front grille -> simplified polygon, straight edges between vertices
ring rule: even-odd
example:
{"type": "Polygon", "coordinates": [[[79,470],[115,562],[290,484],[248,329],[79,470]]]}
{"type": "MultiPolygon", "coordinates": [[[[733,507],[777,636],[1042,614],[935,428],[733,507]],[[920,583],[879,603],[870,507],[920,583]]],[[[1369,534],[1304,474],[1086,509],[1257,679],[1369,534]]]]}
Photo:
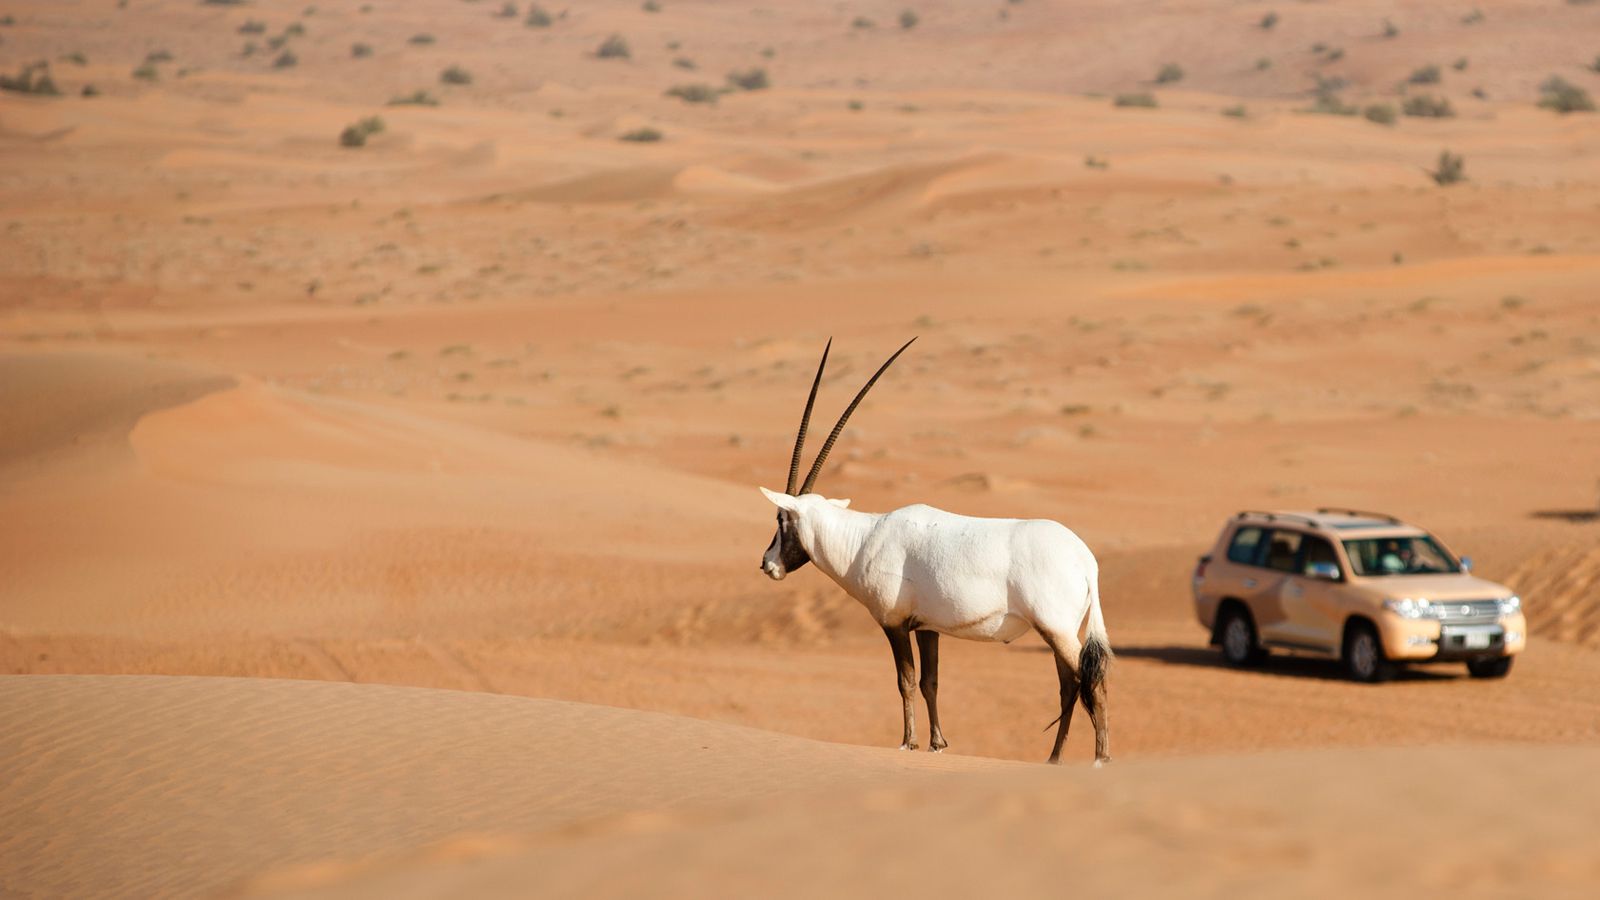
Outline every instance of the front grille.
{"type": "Polygon", "coordinates": [[[1438,600],[1431,602],[1435,614],[1444,624],[1486,624],[1496,622],[1499,618],[1500,600],[1438,600]]]}

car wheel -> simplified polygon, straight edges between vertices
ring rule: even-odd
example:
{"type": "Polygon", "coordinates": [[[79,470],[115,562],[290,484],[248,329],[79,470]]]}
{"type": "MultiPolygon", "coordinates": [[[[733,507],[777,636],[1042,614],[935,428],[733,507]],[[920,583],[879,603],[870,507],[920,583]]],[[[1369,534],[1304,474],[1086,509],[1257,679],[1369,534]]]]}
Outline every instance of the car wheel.
{"type": "Polygon", "coordinates": [[[1347,672],[1354,681],[1369,683],[1384,681],[1393,676],[1396,667],[1385,656],[1376,631],[1369,625],[1361,625],[1353,629],[1347,638],[1344,653],[1344,660],[1347,672]]]}
{"type": "Polygon", "coordinates": [[[1219,630],[1221,651],[1224,659],[1228,664],[1237,667],[1249,666],[1259,662],[1264,655],[1258,644],[1254,626],[1248,614],[1236,608],[1231,608],[1224,612],[1224,619],[1219,630]]]}
{"type": "Polygon", "coordinates": [[[1514,658],[1509,656],[1469,660],[1467,666],[1470,676],[1474,678],[1504,678],[1511,669],[1514,658]]]}

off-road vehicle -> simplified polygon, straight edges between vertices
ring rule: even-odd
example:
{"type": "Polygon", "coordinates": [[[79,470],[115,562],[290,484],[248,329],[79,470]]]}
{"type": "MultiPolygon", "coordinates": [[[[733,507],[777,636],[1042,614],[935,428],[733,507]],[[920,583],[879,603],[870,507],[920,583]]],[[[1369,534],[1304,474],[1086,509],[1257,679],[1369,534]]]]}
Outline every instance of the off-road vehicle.
{"type": "Polygon", "coordinates": [[[1503,678],[1526,643],[1527,628],[1519,597],[1507,587],[1470,575],[1471,559],[1456,557],[1430,532],[1383,514],[1321,507],[1315,512],[1239,512],[1225,523],[1214,549],[1199,559],[1192,580],[1197,616],[1228,663],[1241,667],[1258,663],[1273,649],[1341,658],[1349,676],[1360,681],[1384,681],[1404,662],[1463,661],[1473,678],[1503,678]]]}

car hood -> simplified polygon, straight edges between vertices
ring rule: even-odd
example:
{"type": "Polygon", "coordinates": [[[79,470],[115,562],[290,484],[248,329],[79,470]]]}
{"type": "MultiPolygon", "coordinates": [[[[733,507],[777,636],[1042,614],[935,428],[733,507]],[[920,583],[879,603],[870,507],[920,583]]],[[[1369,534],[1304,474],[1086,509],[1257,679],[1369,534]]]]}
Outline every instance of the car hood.
{"type": "Polygon", "coordinates": [[[1363,579],[1369,586],[1382,590],[1388,597],[1438,600],[1498,599],[1511,595],[1512,591],[1503,585],[1464,573],[1401,575],[1370,577],[1363,579]]]}

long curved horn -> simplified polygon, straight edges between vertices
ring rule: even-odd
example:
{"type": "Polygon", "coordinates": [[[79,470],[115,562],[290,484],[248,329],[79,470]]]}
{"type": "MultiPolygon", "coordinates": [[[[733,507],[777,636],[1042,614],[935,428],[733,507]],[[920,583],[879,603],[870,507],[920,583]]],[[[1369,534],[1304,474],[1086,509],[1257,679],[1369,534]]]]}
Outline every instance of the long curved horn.
{"type": "Polygon", "coordinates": [[[786,493],[794,495],[803,448],[814,403],[831,346],[831,336],[824,351],[807,401],[795,444],[788,479],[786,493]]]}
{"type": "Polygon", "coordinates": [[[843,413],[819,452],[799,494],[809,493],[821,471],[830,450],[851,415],[878,379],[889,367],[916,339],[915,336],[894,353],[871,377],[843,413]]]}

